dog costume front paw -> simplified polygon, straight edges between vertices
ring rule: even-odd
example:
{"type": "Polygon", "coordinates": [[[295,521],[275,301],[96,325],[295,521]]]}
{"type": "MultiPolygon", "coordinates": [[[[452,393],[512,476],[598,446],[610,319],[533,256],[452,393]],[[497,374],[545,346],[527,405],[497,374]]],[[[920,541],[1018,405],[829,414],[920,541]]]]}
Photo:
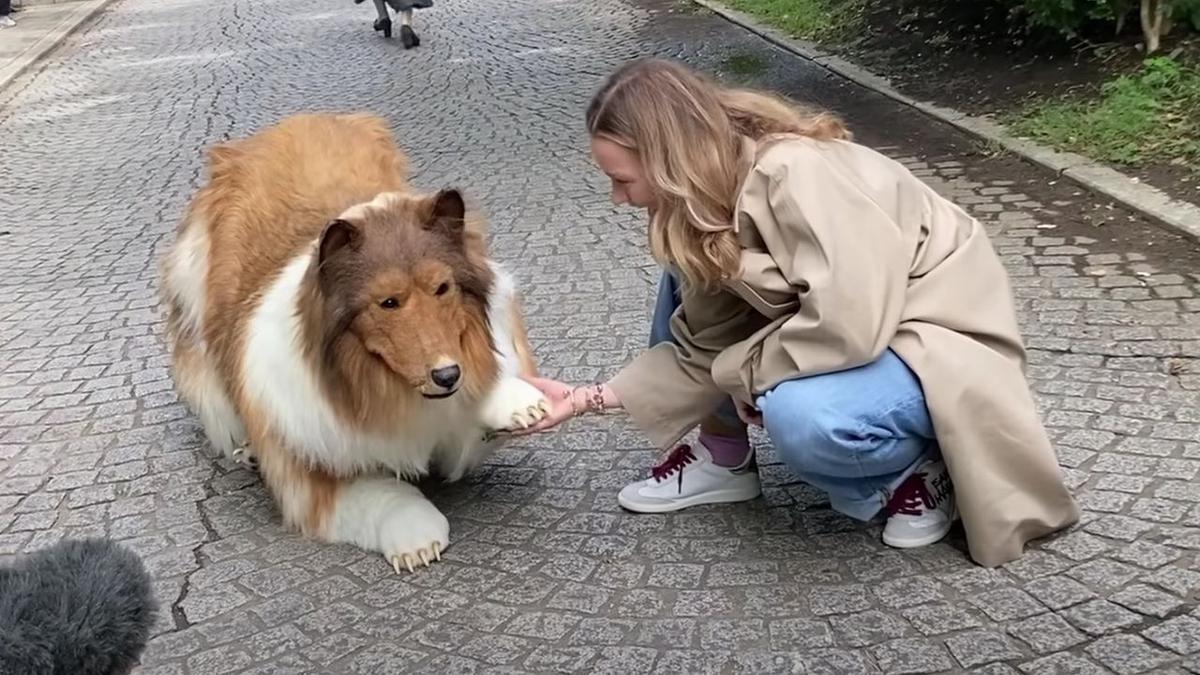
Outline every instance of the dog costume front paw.
{"type": "Polygon", "coordinates": [[[444,515],[428,501],[421,500],[388,515],[381,525],[380,542],[384,556],[398,574],[405,568],[411,573],[419,566],[427,567],[433,562],[441,560],[441,553],[448,546],[449,524],[444,515]]]}
{"type": "Polygon", "coordinates": [[[544,418],[550,412],[550,403],[540,390],[522,379],[511,377],[500,381],[490,395],[483,408],[482,421],[486,429],[496,431],[506,431],[528,428],[544,418]]]}
{"type": "Polygon", "coordinates": [[[354,543],[363,548],[379,552],[398,573],[402,569],[412,570],[438,560],[449,545],[449,524],[447,518],[414,486],[405,482],[380,476],[359,478],[338,490],[338,501],[326,535],[329,540],[354,543]]]}

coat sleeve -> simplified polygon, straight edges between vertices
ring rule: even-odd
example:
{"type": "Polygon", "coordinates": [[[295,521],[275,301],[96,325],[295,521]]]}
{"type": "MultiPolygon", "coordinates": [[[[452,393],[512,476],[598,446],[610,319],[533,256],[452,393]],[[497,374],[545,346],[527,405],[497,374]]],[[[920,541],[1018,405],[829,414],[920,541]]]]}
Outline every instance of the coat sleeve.
{"type": "Polygon", "coordinates": [[[860,366],[875,360],[886,348],[895,334],[903,312],[911,257],[903,233],[894,216],[902,183],[895,169],[865,161],[851,173],[844,164],[827,161],[820,149],[805,141],[773,150],[743,198],[743,207],[753,219],[772,258],[798,295],[799,309],[770,332],[753,336],[757,344],[729,351],[729,356],[743,361],[717,369],[723,373],[736,373],[741,382],[721,383],[728,390],[758,395],[775,386],[779,381],[860,366]]]}
{"type": "Polygon", "coordinates": [[[725,291],[709,294],[693,292],[685,283],[682,287],[681,305],[671,318],[671,332],[676,344],[661,343],[642,353],[608,382],[636,426],[659,448],[669,447],[717,408],[728,397],[714,382],[711,370],[714,358],[729,345],[743,339],[761,322],[752,307],[731,293],[725,291]]]}

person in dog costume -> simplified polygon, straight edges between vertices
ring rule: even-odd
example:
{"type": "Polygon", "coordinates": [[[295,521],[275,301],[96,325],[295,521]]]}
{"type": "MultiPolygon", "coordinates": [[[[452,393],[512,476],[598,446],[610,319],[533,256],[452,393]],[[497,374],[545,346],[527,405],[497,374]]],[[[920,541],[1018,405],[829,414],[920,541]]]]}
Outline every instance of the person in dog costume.
{"type": "Polygon", "coordinates": [[[647,479],[627,486],[618,495],[622,507],[637,512],[667,512],[699,504],[748,500],[761,494],[746,424],[762,425],[781,459],[804,481],[828,493],[832,509],[858,520],[886,517],[882,540],[891,547],[912,548],[940,541],[960,516],[973,560],[989,568],[1021,557],[1026,542],[1078,522],[1079,508],[1067,488],[1024,375],[1026,360],[1007,275],[980,223],[884,155],[852,142],[843,122],[765,93],[722,87],[674,62],[639,58],[613,73],[595,95],[585,115],[594,159],[611,180],[613,201],[647,210],[651,252],[664,268],[648,349],[606,383],[576,386],[545,379],[533,381],[553,402],[551,414],[530,431],[543,431],[583,412],[623,408],[649,440],[666,451],[699,425],[698,442],[675,446],[647,479]]]}

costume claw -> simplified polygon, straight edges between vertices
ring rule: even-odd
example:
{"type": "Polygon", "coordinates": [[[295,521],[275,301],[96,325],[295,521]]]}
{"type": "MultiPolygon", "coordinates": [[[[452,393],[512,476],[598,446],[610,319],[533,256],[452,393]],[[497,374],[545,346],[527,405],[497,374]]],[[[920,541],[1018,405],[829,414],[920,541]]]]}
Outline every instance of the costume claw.
{"type": "Polygon", "coordinates": [[[231,457],[235,463],[257,471],[258,462],[257,458],[250,452],[249,443],[244,443],[233,450],[231,457]]]}
{"type": "Polygon", "coordinates": [[[440,544],[434,542],[430,548],[422,548],[415,554],[407,553],[394,555],[388,558],[396,573],[400,574],[402,570],[406,568],[410,574],[415,573],[418,566],[429,567],[434,560],[440,561],[440,544]]]}

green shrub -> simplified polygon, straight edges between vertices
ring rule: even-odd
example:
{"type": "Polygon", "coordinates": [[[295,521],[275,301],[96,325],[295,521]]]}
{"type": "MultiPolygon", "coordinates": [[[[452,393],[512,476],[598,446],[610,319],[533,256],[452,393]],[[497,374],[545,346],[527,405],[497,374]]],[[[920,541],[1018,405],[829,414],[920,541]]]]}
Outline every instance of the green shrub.
{"type": "Polygon", "coordinates": [[[1200,0],[1175,0],[1175,15],[1177,20],[1190,26],[1193,30],[1200,31],[1200,0]]]}
{"type": "Polygon", "coordinates": [[[1105,84],[1098,98],[1086,100],[1070,99],[1048,101],[1034,107],[1011,121],[1011,128],[1017,133],[1048,142],[1060,148],[1077,151],[1097,159],[1122,164],[1135,165],[1148,161],[1159,161],[1195,167],[1200,159],[1200,121],[1193,111],[1200,109],[1200,69],[1188,68],[1167,57],[1148,58],[1140,72],[1121,76],[1105,84]]]}
{"type": "Polygon", "coordinates": [[[1159,49],[1162,37],[1170,31],[1173,24],[1178,23],[1200,30],[1200,0],[1010,0],[1016,3],[1015,11],[1023,13],[1031,26],[1048,28],[1068,37],[1078,36],[1086,27],[1099,24],[1109,24],[1119,34],[1127,23],[1140,25],[1148,53],[1154,53],[1159,49]]]}
{"type": "Polygon", "coordinates": [[[1121,0],[1022,0],[1021,8],[1027,16],[1030,23],[1035,26],[1049,28],[1068,36],[1076,35],[1086,24],[1095,21],[1115,21],[1129,11],[1130,7],[1121,0]]]}

